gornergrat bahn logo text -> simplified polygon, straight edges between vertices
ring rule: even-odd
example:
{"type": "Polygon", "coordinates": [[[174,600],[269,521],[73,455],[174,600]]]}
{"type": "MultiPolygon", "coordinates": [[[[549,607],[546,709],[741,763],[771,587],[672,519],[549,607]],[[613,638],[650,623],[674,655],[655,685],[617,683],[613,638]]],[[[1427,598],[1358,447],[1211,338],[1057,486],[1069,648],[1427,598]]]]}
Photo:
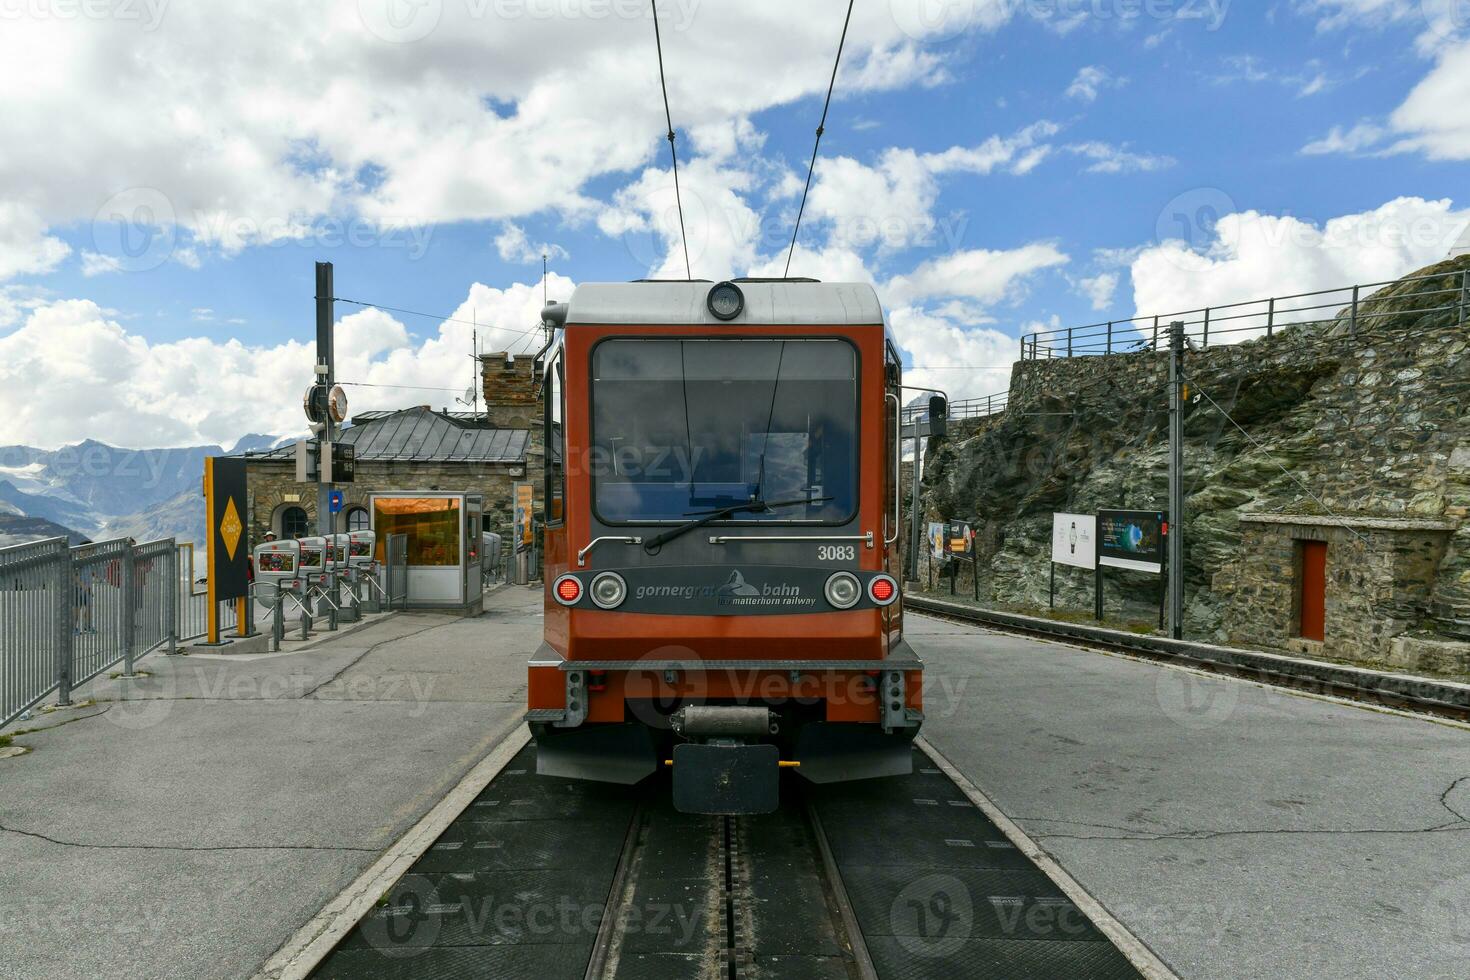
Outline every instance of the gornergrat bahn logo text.
{"type": "Polygon", "coordinates": [[[720,606],[773,606],[802,607],[815,605],[815,599],[804,597],[799,586],[783,583],[765,584],[758,588],[747,583],[739,570],[732,570],[730,577],[716,594],[720,606]]]}
{"type": "Polygon", "coordinates": [[[733,570],[724,585],[668,585],[636,586],[634,592],[634,598],[715,599],[718,605],[723,607],[738,606],[789,607],[798,608],[815,606],[815,598],[804,596],[800,586],[787,583],[765,583],[758,587],[747,582],[740,570],[733,570]]]}

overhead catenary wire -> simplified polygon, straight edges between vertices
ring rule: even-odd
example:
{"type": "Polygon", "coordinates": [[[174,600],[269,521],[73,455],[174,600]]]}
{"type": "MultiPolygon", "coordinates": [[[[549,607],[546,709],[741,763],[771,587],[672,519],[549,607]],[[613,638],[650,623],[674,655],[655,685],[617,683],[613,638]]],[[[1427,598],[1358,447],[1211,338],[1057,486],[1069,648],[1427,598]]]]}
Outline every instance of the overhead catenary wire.
{"type": "Polygon", "coordinates": [[[848,6],[834,62],[821,118],[815,133],[815,140],[805,185],[793,229],[784,275],[788,277],[806,201],[809,193],[821,139],[823,135],[840,62],[855,0],[849,0],[848,6]]]}
{"type": "Polygon", "coordinates": [[[666,117],[667,132],[666,137],[669,143],[672,163],[672,170],[682,247],[686,265],[686,278],[693,280],[688,248],[678,171],[677,153],[675,145],[676,135],[672,122],[661,43],[661,38],[656,0],[651,0],[661,90],[666,117]]]}
{"type": "MultiPolygon", "coordinates": [[[[421,317],[440,321],[470,325],[476,329],[478,325],[476,321],[468,321],[450,316],[429,313],[394,307],[372,302],[362,301],[340,297],[333,297],[333,301],[389,312],[421,317]]],[[[541,331],[543,327],[539,324],[527,330],[509,331],[511,338],[517,338],[541,331]]]]}

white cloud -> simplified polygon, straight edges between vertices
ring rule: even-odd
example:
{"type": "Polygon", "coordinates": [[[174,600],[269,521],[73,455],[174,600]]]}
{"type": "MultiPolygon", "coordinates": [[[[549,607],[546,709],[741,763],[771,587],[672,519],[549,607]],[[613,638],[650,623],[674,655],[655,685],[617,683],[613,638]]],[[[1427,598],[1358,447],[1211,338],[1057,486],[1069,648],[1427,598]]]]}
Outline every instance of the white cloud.
{"type": "Polygon", "coordinates": [[[1130,152],[1126,144],[1119,146],[1099,141],[1089,141],[1066,146],[1066,151],[1093,161],[1085,170],[1090,173],[1118,174],[1157,171],[1172,167],[1177,161],[1169,156],[1130,152]]]}
{"type": "Polygon", "coordinates": [[[843,155],[819,160],[804,220],[830,224],[830,240],[845,247],[862,249],[877,245],[891,250],[917,244],[952,249],[959,246],[966,223],[960,215],[938,220],[932,212],[940,192],[940,178],[956,174],[987,175],[1000,172],[1021,177],[1035,169],[1052,149],[1045,141],[1059,130],[1057,125],[1044,119],[1007,136],[994,135],[973,146],[954,146],[940,152],[922,153],[912,149],[890,148],[881,153],[873,166],[843,155]]]}
{"type": "MultiPolygon", "coordinates": [[[[1266,215],[1253,211],[1225,215],[1216,223],[1216,238],[1205,251],[1194,251],[1174,240],[1145,250],[1134,259],[1131,268],[1135,306],[1140,316],[1213,306],[1391,280],[1443,259],[1470,224],[1470,209],[1455,210],[1450,201],[1403,197],[1370,211],[1340,216],[1319,225],[1295,217],[1266,215]]],[[[1307,319],[1309,314],[1281,314],[1281,320],[1307,319]]]]}
{"type": "Polygon", "coordinates": [[[0,281],[22,274],[39,274],[50,272],[71,252],[70,247],[58,238],[48,236],[41,216],[33,209],[14,202],[0,200],[0,281]]]}
{"type": "Polygon", "coordinates": [[[966,325],[951,318],[911,306],[899,306],[890,311],[890,324],[900,345],[910,356],[912,368],[905,371],[905,384],[936,388],[946,391],[953,400],[972,398],[1005,391],[1009,383],[1009,371],[1018,354],[1018,340],[992,328],[966,325]]]}
{"type": "Polygon", "coordinates": [[[1069,257],[1050,243],[1033,243],[1013,250],[999,251],[980,249],[957,252],[924,262],[908,274],[896,276],[888,282],[884,290],[886,302],[896,305],[913,305],[930,299],[957,298],[972,300],[983,305],[1016,298],[1035,274],[1046,269],[1064,265],[1069,257]]]}
{"type": "MultiPolygon", "coordinates": [[[[20,327],[0,339],[0,441],[51,447],[90,438],[125,447],[158,447],[215,443],[230,444],[246,431],[290,435],[304,428],[297,395],[283,395],[282,379],[309,379],[315,347],[295,341],[269,346],[250,346],[236,339],[220,341],[198,337],[155,343],[127,331],[111,314],[87,299],[43,302],[29,311],[20,327]]],[[[541,284],[517,284],[499,290],[476,283],[452,316],[465,322],[428,322],[429,334],[419,339],[393,315],[374,309],[343,311],[336,330],[337,376],[345,383],[426,386],[419,390],[347,386],[353,412],[425,403],[452,407],[454,396],[476,376],[470,356],[473,319],[479,318],[481,350],[535,351],[540,337],[541,284]]],[[[569,298],[573,283],[553,275],[548,283],[551,298],[569,298]]]]}
{"type": "Polygon", "coordinates": [[[1083,66],[1065,91],[1067,97],[1090,103],[1096,101],[1102,89],[1122,87],[1126,83],[1127,79],[1114,77],[1107,69],[1100,66],[1083,66]]]}
{"type": "Polygon", "coordinates": [[[81,254],[83,275],[88,278],[99,275],[122,271],[123,263],[119,257],[87,250],[83,250],[81,254]]]}
{"type": "Polygon", "coordinates": [[[1444,48],[1439,54],[1435,68],[1411,92],[1390,118],[1391,124],[1404,138],[1394,149],[1420,151],[1432,160],[1470,161],[1470,113],[1465,109],[1470,103],[1470,40],[1444,48]]]}
{"type": "MultiPolygon", "coordinates": [[[[158,23],[115,18],[8,18],[0,35],[0,89],[8,93],[0,124],[0,185],[34,213],[16,238],[14,214],[0,215],[0,277],[54,266],[65,246],[39,230],[90,221],[119,190],[154,187],[183,234],[173,258],[197,266],[201,250],[231,252],[255,243],[312,236],[323,215],[359,217],[372,226],[413,227],[468,220],[513,220],[551,208],[575,219],[592,214],[583,187],[598,176],[637,171],[654,159],[665,127],[647,11],[641,4],[456,3],[407,5],[408,26],[384,20],[376,5],[352,0],[258,8],[224,1],[168,5],[158,23]]],[[[752,0],[742,4],[672,3],[664,14],[669,93],[679,127],[700,134],[825,91],[836,30],[829,17],[795,16],[786,0],[752,0]]],[[[963,24],[931,25],[917,9],[925,0],[859,6],[849,31],[841,94],[942,82],[947,53],[922,46],[942,34],[995,30],[1013,15],[1004,0],[969,4],[963,24]]],[[[96,275],[109,267],[93,257],[83,267],[96,275]]]]}
{"type": "Polygon", "coordinates": [[[544,254],[549,260],[570,258],[568,252],[561,246],[551,243],[542,243],[535,245],[530,243],[524,230],[513,222],[506,222],[494,240],[498,254],[503,261],[525,264],[540,262],[544,254]]]}
{"type": "Polygon", "coordinates": [[[1419,8],[1419,0],[1296,0],[1296,9],[1310,16],[1316,16],[1318,29],[1325,32],[1350,27],[1378,27],[1415,17],[1419,8]]]}
{"type": "Polygon", "coordinates": [[[1081,279],[1078,284],[1085,296],[1089,299],[1094,310],[1106,310],[1111,304],[1120,281],[1119,274],[1108,272],[1103,272],[1093,277],[1081,279]]]}
{"type": "Polygon", "coordinates": [[[1354,154],[1372,149],[1386,136],[1386,130],[1372,122],[1364,121],[1347,130],[1335,125],[1326,137],[1307,143],[1300,151],[1303,155],[1354,154]]]}

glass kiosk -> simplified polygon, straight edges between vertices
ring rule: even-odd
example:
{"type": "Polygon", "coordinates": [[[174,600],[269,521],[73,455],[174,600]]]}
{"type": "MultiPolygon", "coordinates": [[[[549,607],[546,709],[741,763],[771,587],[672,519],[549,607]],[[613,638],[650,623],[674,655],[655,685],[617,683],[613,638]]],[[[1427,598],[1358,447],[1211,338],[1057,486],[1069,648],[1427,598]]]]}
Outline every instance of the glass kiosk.
{"type": "Polygon", "coordinates": [[[481,535],[483,496],[475,493],[431,492],[386,492],[370,494],[368,506],[374,534],[377,564],[386,571],[388,540],[392,535],[405,534],[407,539],[407,607],[459,612],[475,616],[482,610],[481,535]]]}

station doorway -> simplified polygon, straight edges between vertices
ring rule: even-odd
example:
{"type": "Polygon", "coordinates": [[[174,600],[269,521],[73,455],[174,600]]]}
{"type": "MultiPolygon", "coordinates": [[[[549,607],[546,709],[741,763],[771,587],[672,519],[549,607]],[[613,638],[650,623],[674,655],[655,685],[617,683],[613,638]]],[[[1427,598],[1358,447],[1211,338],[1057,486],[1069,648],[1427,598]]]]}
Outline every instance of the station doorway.
{"type": "Polygon", "coordinates": [[[1300,558],[1298,569],[1299,595],[1298,599],[1299,617],[1299,634],[1301,638],[1323,643],[1325,636],[1325,598],[1327,545],[1325,541],[1304,540],[1299,542],[1300,558]]]}

